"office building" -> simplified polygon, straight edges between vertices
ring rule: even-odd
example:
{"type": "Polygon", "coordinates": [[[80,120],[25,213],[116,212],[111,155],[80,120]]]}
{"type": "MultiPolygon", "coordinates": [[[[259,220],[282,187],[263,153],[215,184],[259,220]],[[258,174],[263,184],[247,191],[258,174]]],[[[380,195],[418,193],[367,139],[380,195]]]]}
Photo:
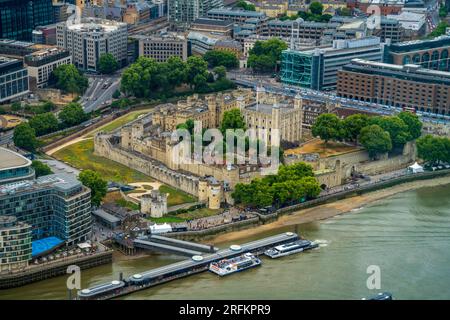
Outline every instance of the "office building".
{"type": "Polygon", "coordinates": [[[159,62],[166,62],[170,57],[175,56],[180,57],[183,61],[187,61],[188,45],[187,40],[183,36],[179,36],[175,34],[162,34],[160,35],[150,36],[139,39],[139,56],[143,56],[147,57],[152,58],[159,62]]]}
{"type": "Polygon", "coordinates": [[[228,20],[221,20],[205,18],[199,18],[194,21],[190,27],[190,31],[194,31],[198,32],[219,34],[226,36],[232,36],[233,32],[233,22],[228,20]]]}
{"type": "Polygon", "coordinates": [[[36,44],[55,45],[56,45],[56,34],[57,24],[51,24],[53,25],[42,26],[38,26],[32,33],[32,42],[36,44]]]}
{"type": "Polygon", "coordinates": [[[101,55],[108,53],[112,54],[120,66],[125,66],[127,62],[127,24],[125,23],[108,20],[92,18],[83,18],[80,22],[72,24],[60,23],[57,27],[57,45],[62,48],[69,50],[72,56],[73,64],[81,69],[89,71],[97,71],[99,59],[101,55]]]}
{"type": "Polygon", "coordinates": [[[54,15],[53,11],[52,0],[36,0],[32,1],[26,0],[0,0],[0,38],[31,41],[32,33],[35,27],[54,23],[54,15]]]}
{"type": "Polygon", "coordinates": [[[336,88],[337,78],[337,72],[352,59],[358,58],[381,62],[382,60],[382,49],[379,37],[368,37],[363,39],[343,40],[334,40],[332,47],[318,48],[302,51],[289,49],[282,52],[281,75],[282,82],[286,84],[304,87],[319,90],[332,90],[336,88]]]}
{"type": "MultiPolygon", "coordinates": [[[[78,243],[88,240],[91,230],[91,211],[90,190],[82,185],[73,175],[63,174],[52,174],[31,180],[29,179],[5,183],[3,179],[0,180],[0,216],[11,216],[16,217],[18,221],[23,222],[31,226],[33,240],[41,239],[52,236],[65,241],[67,246],[72,246],[78,243]]],[[[31,164],[18,154],[0,147],[0,157],[2,165],[0,169],[0,176],[6,176],[2,173],[7,170],[6,179],[16,178],[21,174],[26,176],[26,172],[31,164]]]]}
{"type": "Polygon", "coordinates": [[[215,8],[217,9],[212,9],[207,12],[207,17],[211,19],[215,19],[222,20],[232,21],[236,23],[245,23],[247,19],[255,18],[261,20],[266,20],[266,15],[261,12],[241,10],[235,10],[224,8],[215,8]]]}
{"type": "Polygon", "coordinates": [[[66,64],[72,64],[72,57],[69,52],[70,51],[60,48],[55,47],[53,48],[40,50],[24,57],[24,63],[26,64],[30,81],[30,88],[41,88],[45,87],[48,83],[49,78],[54,69],[61,65],[66,64]]]}
{"type": "Polygon", "coordinates": [[[386,45],[384,49],[384,62],[398,65],[413,64],[418,64],[425,68],[444,71],[449,71],[450,66],[448,62],[449,58],[450,42],[450,36],[445,35],[431,39],[417,40],[386,45]]]}
{"type": "Polygon", "coordinates": [[[339,72],[338,77],[337,94],[341,97],[389,105],[401,108],[414,108],[415,110],[450,115],[450,73],[448,72],[425,69],[418,65],[406,65],[402,66],[376,62],[359,59],[354,59],[339,72]]]}
{"type": "Polygon", "coordinates": [[[0,147],[0,185],[8,183],[13,183],[17,181],[33,180],[35,178],[35,174],[34,170],[31,166],[31,161],[27,158],[20,155],[8,149],[0,147]]]}
{"type": "Polygon", "coordinates": [[[173,24],[180,27],[188,27],[192,22],[201,17],[205,17],[210,9],[219,8],[223,7],[223,0],[168,0],[168,21],[173,24]]]}
{"type": "Polygon", "coordinates": [[[16,217],[12,216],[0,216],[0,272],[9,272],[22,269],[28,266],[28,262],[32,256],[31,226],[25,223],[18,221],[16,217]]]}
{"type": "Polygon", "coordinates": [[[0,103],[1,103],[16,99],[28,93],[29,91],[29,79],[27,70],[24,66],[22,61],[16,59],[0,56],[0,103]]]}

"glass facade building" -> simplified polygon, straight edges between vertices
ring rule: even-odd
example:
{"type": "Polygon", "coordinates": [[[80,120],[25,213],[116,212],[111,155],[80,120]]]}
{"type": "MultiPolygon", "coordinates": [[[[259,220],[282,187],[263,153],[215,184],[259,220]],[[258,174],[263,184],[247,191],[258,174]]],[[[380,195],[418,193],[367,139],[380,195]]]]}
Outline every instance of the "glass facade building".
{"type": "Polygon", "coordinates": [[[86,188],[77,180],[73,176],[59,174],[57,175],[50,175],[41,177],[33,181],[19,182],[0,186],[0,215],[15,216],[18,220],[26,223],[32,225],[32,236],[33,240],[54,236],[65,241],[68,247],[87,240],[91,230],[92,219],[91,218],[91,211],[90,190],[86,188]]]}
{"type": "Polygon", "coordinates": [[[335,90],[337,82],[337,74],[339,70],[353,59],[357,58],[380,62],[382,59],[382,49],[379,37],[367,37],[366,38],[346,40],[335,40],[332,46],[324,48],[318,48],[311,50],[296,50],[290,49],[282,51],[281,71],[280,73],[282,82],[289,85],[299,86],[316,90],[335,90]]]}
{"type": "Polygon", "coordinates": [[[4,38],[22,40],[31,40],[32,31],[36,27],[54,23],[54,18],[52,0],[35,0],[31,1],[27,0],[0,0],[0,38],[4,38]]]}
{"type": "Polygon", "coordinates": [[[29,92],[29,84],[28,71],[24,66],[22,61],[15,59],[8,58],[0,56],[0,102],[4,102],[18,97],[25,94],[29,92]]]}

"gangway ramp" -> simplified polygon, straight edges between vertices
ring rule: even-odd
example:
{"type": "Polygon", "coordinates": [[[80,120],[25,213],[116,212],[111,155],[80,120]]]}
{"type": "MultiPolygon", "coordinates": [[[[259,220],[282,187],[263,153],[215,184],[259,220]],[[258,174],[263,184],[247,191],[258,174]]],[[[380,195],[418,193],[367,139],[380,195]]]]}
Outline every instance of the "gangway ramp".
{"type": "Polygon", "coordinates": [[[149,238],[150,241],[159,243],[167,245],[172,245],[177,247],[186,249],[191,250],[198,251],[206,253],[213,253],[219,250],[215,247],[214,246],[186,241],[173,238],[166,237],[158,235],[151,235],[149,238]]]}
{"type": "Polygon", "coordinates": [[[183,248],[171,245],[164,244],[149,240],[139,239],[137,239],[133,241],[134,245],[134,247],[149,250],[160,251],[183,255],[186,256],[202,255],[202,252],[183,248]]]}

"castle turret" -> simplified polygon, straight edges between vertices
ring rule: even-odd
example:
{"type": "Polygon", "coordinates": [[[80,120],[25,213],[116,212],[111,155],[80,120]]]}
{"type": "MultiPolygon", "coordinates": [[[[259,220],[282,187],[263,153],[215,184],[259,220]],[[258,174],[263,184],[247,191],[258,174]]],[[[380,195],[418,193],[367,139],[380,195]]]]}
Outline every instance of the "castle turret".
{"type": "Polygon", "coordinates": [[[211,184],[208,186],[209,190],[208,195],[208,205],[209,209],[218,209],[220,208],[221,198],[221,188],[220,184],[216,183],[215,184],[211,184]]]}
{"type": "Polygon", "coordinates": [[[202,179],[199,180],[198,189],[198,198],[199,202],[204,202],[205,204],[208,200],[208,183],[206,180],[202,179]]]}

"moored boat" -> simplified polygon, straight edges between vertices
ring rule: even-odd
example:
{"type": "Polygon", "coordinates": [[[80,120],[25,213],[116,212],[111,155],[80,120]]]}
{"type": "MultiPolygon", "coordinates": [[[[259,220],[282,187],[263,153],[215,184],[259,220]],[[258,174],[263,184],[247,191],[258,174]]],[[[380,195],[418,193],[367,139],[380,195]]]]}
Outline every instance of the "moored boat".
{"type": "Polygon", "coordinates": [[[269,257],[274,259],[277,258],[293,254],[298,253],[315,248],[319,246],[317,243],[312,242],[308,240],[302,240],[304,239],[291,242],[271,248],[265,251],[264,254],[269,257]]]}
{"type": "Polygon", "coordinates": [[[261,260],[253,254],[249,253],[244,254],[234,258],[221,260],[221,261],[211,263],[209,269],[210,271],[215,273],[221,276],[225,276],[233,273],[242,271],[251,268],[261,265],[261,260]]]}

